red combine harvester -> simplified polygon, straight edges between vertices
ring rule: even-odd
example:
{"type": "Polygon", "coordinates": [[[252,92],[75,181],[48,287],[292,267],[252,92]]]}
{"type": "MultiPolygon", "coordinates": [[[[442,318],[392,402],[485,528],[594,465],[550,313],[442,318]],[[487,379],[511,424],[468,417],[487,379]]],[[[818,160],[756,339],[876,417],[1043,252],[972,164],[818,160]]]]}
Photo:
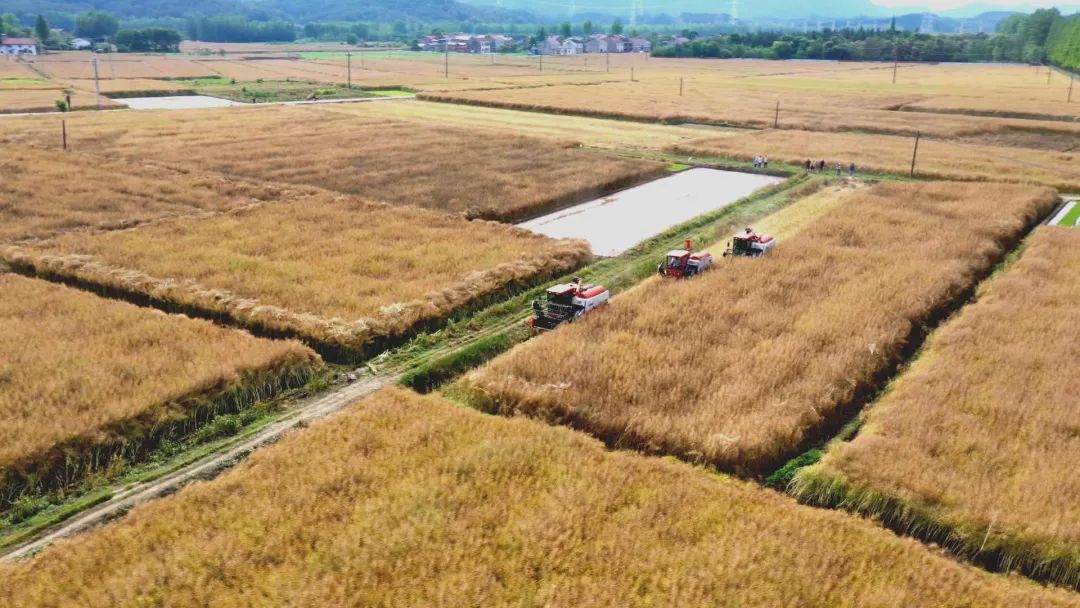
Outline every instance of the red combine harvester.
{"type": "Polygon", "coordinates": [[[658,273],[663,277],[674,278],[688,278],[707,270],[712,267],[714,260],[713,256],[708,252],[694,252],[691,240],[685,240],[685,249],[668,251],[664,260],[657,268],[658,273]]]}
{"type": "Polygon", "coordinates": [[[594,285],[582,285],[580,278],[575,278],[574,282],[552,286],[546,290],[546,301],[533,300],[534,316],[526,321],[526,325],[537,331],[553,330],[564,322],[572,322],[585,314],[606,304],[610,298],[610,293],[605,287],[594,285]]]}
{"type": "Polygon", "coordinates": [[[758,234],[748,227],[744,232],[735,235],[723,255],[725,257],[731,256],[738,257],[759,257],[766,254],[774,248],[776,244],[776,240],[772,236],[763,234],[758,234]]]}

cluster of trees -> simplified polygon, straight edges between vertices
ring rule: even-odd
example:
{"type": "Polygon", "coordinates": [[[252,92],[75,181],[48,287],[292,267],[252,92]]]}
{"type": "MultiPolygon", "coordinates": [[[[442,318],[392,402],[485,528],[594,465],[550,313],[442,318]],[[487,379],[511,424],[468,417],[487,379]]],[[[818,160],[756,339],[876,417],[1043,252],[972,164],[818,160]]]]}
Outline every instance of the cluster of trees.
{"type": "Polygon", "coordinates": [[[205,17],[188,18],[186,28],[188,37],[195,40],[214,42],[290,42],[295,40],[297,36],[295,24],[287,21],[252,21],[240,16],[223,16],[205,17]]]}
{"type": "Polygon", "coordinates": [[[112,15],[101,11],[87,11],[76,16],[74,32],[76,36],[89,39],[111,39],[117,34],[120,28],[120,21],[112,15]]]}
{"type": "Polygon", "coordinates": [[[139,29],[123,29],[116,34],[115,42],[120,51],[139,52],[179,52],[179,45],[183,38],[180,32],[172,29],[151,27],[139,29]]]}
{"type": "Polygon", "coordinates": [[[22,26],[19,19],[16,15],[9,13],[0,14],[0,34],[16,37],[20,37],[30,35],[28,30],[22,26]]]}
{"type": "Polygon", "coordinates": [[[1056,21],[1049,33],[1046,46],[1049,61],[1059,66],[1075,71],[1080,71],[1080,15],[1073,16],[1056,21]]]}
{"type": "Polygon", "coordinates": [[[1043,63],[1049,59],[1067,67],[1080,67],[1080,17],[1062,18],[1056,9],[1040,9],[1031,15],[1010,17],[1002,22],[1000,31],[994,34],[961,34],[937,35],[897,30],[894,23],[888,30],[878,31],[865,29],[831,30],[801,34],[776,32],[735,33],[702,38],[691,32],[683,33],[691,42],[654,48],[653,55],[664,57],[703,57],[724,58],[813,59],[886,61],[896,59],[903,61],[1005,61],[1043,63]]]}
{"type": "Polygon", "coordinates": [[[999,26],[999,32],[1011,36],[1021,48],[1025,61],[1038,62],[1049,62],[1069,69],[1080,70],[1080,13],[1064,18],[1057,9],[1040,9],[1029,15],[1014,15],[1003,20],[999,26]]]}

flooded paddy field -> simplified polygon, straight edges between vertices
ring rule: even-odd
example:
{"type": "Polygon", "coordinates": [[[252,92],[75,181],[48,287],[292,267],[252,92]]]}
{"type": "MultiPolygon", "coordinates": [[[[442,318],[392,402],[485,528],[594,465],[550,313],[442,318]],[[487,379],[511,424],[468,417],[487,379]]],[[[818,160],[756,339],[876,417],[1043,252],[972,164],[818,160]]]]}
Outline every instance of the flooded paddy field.
{"type": "Polygon", "coordinates": [[[760,189],[784,181],[778,177],[702,168],[691,169],[519,224],[522,228],[556,238],[579,238],[589,242],[594,254],[602,256],[619,255],[639,242],[694,217],[726,206],[760,189]]]}

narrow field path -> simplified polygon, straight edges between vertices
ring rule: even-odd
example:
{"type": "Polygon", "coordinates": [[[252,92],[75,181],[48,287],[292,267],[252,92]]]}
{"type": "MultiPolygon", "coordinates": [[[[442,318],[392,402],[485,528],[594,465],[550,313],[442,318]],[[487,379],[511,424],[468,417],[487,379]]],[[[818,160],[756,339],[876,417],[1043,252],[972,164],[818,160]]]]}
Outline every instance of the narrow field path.
{"type": "Polygon", "coordinates": [[[32,556],[52,543],[117,518],[139,504],[174,492],[192,481],[210,478],[240,461],[254,450],[275,441],[292,430],[335,413],[358,400],[397,380],[398,374],[368,376],[308,399],[276,421],[226,449],[204,457],[163,476],[149,481],[132,484],[115,492],[112,497],[34,538],[8,549],[0,558],[0,562],[16,560],[32,556]]]}

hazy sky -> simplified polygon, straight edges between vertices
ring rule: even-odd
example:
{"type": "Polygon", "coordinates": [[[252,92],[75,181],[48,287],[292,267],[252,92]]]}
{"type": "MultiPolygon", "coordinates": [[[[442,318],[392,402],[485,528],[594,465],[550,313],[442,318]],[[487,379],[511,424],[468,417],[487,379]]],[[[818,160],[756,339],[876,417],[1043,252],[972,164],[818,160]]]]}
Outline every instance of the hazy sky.
{"type": "Polygon", "coordinates": [[[1031,9],[1061,5],[1061,2],[1035,0],[1031,1],[1017,0],[872,0],[873,4],[885,7],[928,7],[932,10],[938,11],[956,9],[972,4],[1017,7],[1030,7],[1031,9]]]}

